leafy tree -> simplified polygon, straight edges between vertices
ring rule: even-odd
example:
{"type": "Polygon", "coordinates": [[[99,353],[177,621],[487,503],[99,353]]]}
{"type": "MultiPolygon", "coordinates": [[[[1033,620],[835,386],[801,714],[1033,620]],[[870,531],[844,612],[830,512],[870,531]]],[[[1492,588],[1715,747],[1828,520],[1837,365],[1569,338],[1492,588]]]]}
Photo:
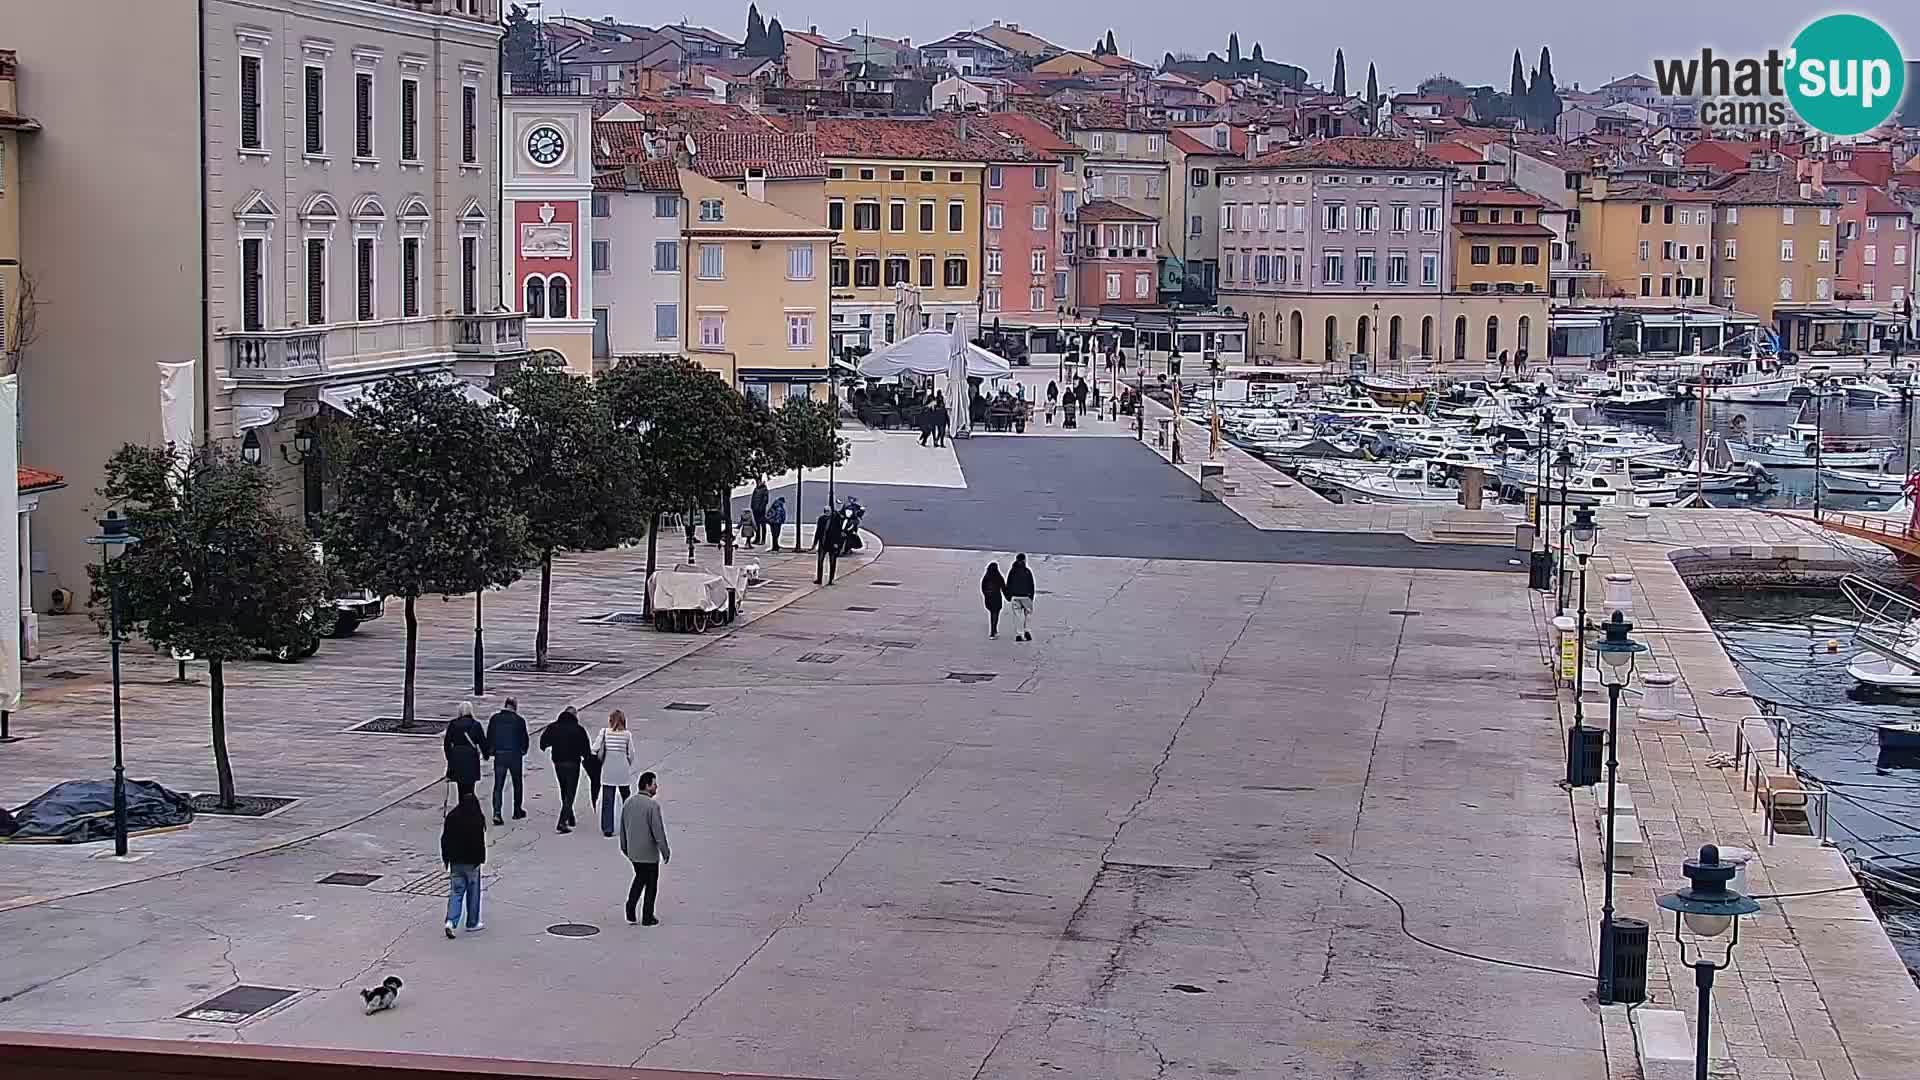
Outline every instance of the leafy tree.
{"type": "Polygon", "coordinates": [[[1251,55],[1251,59],[1257,64],[1264,62],[1264,58],[1261,43],[1255,41],[1251,55]]]}
{"type": "Polygon", "coordinates": [[[795,547],[800,546],[801,508],[805,468],[825,468],[844,462],[850,453],[850,444],[837,433],[837,420],[832,405],[803,397],[789,397],[774,414],[786,463],[796,472],[795,525],[795,547]]]}
{"type": "Polygon", "coordinates": [[[767,24],[763,55],[774,58],[784,58],[786,54],[786,47],[784,37],[785,32],[777,16],[767,24]]]}
{"type": "Polygon", "coordinates": [[[764,56],[767,26],[757,9],[757,4],[750,4],[746,22],[745,39],[743,45],[743,53],[748,56],[764,56]]]}
{"type": "Polygon", "coordinates": [[[610,411],[593,381],[570,374],[556,364],[529,364],[522,366],[502,387],[502,399],[510,408],[509,420],[520,445],[526,448],[525,469],[518,479],[520,503],[526,515],[527,544],[538,560],[541,575],[538,625],[534,646],[536,670],[546,671],[550,631],[550,603],[553,557],[557,550],[601,550],[639,533],[642,527],[635,486],[640,467],[631,442],[618,437],[610,411]]]}
{"type": "Polygon", "coordinates": [[[1333,79],[1332,94],[1344,98],[1346,94],[1346,71],[1343,51],[1337,48],[1333,79]]]}
{"type": "Polygon", "coordinates": [[[156,647],[190,652],[208,662],[211,728],[221,807],[231,809],[237,804],[226,734],[224,663],[266,653],[299,656],[315,644],[322,629],[316,619],[327,599],[325,577],[302,526],[275,508],[273,485],[267,470],[223,451],[201,448],[181,458],[170,449],[126,444],[107,461],[101,498],[120,507],[137,542],[126,547],[113,561],[109,579],[99,567],[88,567],[96,603],[107,601],[109,583],[117,588],[121,625],[139,632],[156,647]]]}
{"type": "Polygon", "coordinates": [[[351,420],[352,443],[339,475],[338,505],[324,523],[328,550],[349,578],[403,602],[407,635],[402,716],[414,716],[418,634],[416,602],[422,595],[452,596],[513,583],[527,562],[527,519],[517,489],[526,470],[525,451],[499,404],[482,405],[469,399],[452,379],[433,375],[403,375],[379,382],[365,394],[351,420]]]}
{"type": "Polygon", "coordinates": [[[1227,57],[1229,62],[1237,65],[1241,60],[1241,52],[1237,32],[1230,33],[1227,57]]]}
{"type": "Polygon", "coordinates": [[[1416,93],[1423,96],[1471,97],[1470,92],[1467,87],[1456,79],[1443,73],[1437,73],[1421,81],[1416,88],[1416,93]]]}
{"type": "Polygon", "coordinates": [[[510,6],[506,22],[503,59],[504,66],[509,73],[519,79],[536,80],[542,75],[538,44],[538,31],[524,7],[516,3],[510,6]]]}

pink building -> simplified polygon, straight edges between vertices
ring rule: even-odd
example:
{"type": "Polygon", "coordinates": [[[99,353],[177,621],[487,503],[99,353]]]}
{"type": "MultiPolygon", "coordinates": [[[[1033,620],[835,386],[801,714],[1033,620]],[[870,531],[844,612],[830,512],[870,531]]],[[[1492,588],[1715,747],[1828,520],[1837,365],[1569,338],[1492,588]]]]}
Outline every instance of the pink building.
{"type": "Polygon", "coordinates": [[[1109,199],[1096,199],[1083,205],[1078,212],[1080,259],[1076,275],[1076,306],[1083,312],[1097,311],[1102,305],[1151,306],[1157,302],[1157,220],[1150,215],[1109,199]]]}
{"type": "MultiPolygon", "coordinates": [[[[1017,153],[1038,152],[1057,161],[1051,183],[1051,239],[1036,234],[1031,241],[1039,246],[1018,257],[1010,252],[1003,257],[1018,260],[1003,265],[1038,267],[1044,263],[1033,251],[1042,251],[1045,265],[1051,269],[1044,282],[1036,277],[1026,288],[1027,296],[1018,298],[1012,290],[1004,291],[1000,299],[1009,312],[1024,310],[1035,315],[1053,313],[1076,305],[1075,287],[1071,271],[1076,247],[1076,218],[1080,201],[1085,149],[1070,141],[1042,120],[1026,114],[1009,112],[993,114],[986,119],[993,131],[1017,153]]],[[[1038,216],[1029,208],[1028,215],[1035,221],[1038,216]]],[[[996,195],[989,189],[989,200],[996,195]]]]}
{"type": "Polygon", "coordinates": [[[1827,169],[1824,179],[1827,189],[1839,198],[1836,297],[1892,307],[1901,304],[1913,278],[1914,230],[1907,207],[1850,169],[1827,169]]]}

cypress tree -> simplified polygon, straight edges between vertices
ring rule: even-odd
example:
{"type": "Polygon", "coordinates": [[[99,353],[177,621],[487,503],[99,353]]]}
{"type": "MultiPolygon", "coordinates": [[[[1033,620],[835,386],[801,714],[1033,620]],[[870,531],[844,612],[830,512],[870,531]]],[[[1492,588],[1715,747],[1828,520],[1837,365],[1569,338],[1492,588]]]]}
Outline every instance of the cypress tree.
{"type": "Polygon", "coordinates": [[[1113,31],[1110,27],[1106,34],[1104,42],[1104,46],[1106,55],[1118,55],[1118,52],[1114,36],[1113,31]]]}
{"type": "Polygon", "coordinates": [[[746,56],[764,56],[766,25],[755,4],[750,4],[746,25],[745,40],[743,44],[743,51],[746,56]]]}
{"type": "Polygon", "coordinates": [[[1509,94],[1514,100],[1516,108],[1525,97],[1527,92],[1527,84],[1524,69],[1519,50],[1515,49],[1513,56],[1509,94]]]}
{"type": "Polygon", "coordinates": [[[1240,44],[1236,32],[1230,34],[1227,57],[1228,61],[1233,64],[1238,65],[1241,59],[1240,44]]]}
{"type": "Polygon", "coordinates": [[[1333,79],[1332,93],[1336,96],[1344,98],[1346,94],[1346,74],[1343,50],[1337,48],[1333,79]]]}
{"type": "Polygon", "coordinates": [[[1368,70],[1366,99],[1370,111],[1378,107],[1379,95],[1375,66],[1371,61],[1368,70]]]}
{"type": "Polygon", "coordinates": [[[1557,120],[1562,110],[1552,69],[1550,51],[1544,44],[1541,50],[1539,65],[1530,92],[1532,113],[1540,130],[1550,132],[1557,128],[1557,120]]]}
{"type": "Polygon", "coordinates": [[[1251,58],[1256,64],[1264,61],[1261,43],[1256,41],[1253,46],[1251,58]]]}
{"type": "Polygon", "coordinates": [[[784,58],[786,54],[784,38],[784,31],[777,16],[767,23],[763,55],[775,58],[784,58]]]}

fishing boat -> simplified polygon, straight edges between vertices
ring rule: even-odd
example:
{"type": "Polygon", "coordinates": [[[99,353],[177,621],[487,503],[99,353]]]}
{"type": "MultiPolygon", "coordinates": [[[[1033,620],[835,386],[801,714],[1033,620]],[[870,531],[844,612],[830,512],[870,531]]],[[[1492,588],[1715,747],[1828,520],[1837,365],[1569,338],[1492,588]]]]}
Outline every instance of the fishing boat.
{"type": "MultiPolygon", "coordinates": [[[[1673,504],[1692,489],[1672,477],[1639,482],[1628,472],[1583,469],[1565,478],[1550,475],[1540,500],[1544,504],[1559,504],[1563,490],[1568,505],[1629,505],[1664,506],[1673,504]]],[[[1504,495],[1518,502],[1540,489],[1537,472],[1525,464],[1510,461],[1499,469],[1498,482],[1504,495]]]]}
{"type": "Polygon", "coordinates": [[[1700,377],[1706,399],[1712,403],[1789,405],[1799,381],[1795,376],[1782,373],[1765,360],[1754,359],[1709,363],[1703,366],[1700,377]]]}
{"type": "Polygon", "coordinates": [[[1419,405],[1424,403],[1431,388],[1427,385],[1404,377],[1380,374],[1362,376],[1355,380],[1361,391],[1384,405],[1419,405]]]}
{"type": "Polygon", "coordinates": [[[1896,451],[1892,446],[1873,446],[1856,439],[1829,436],[1821,439],[1814,424],[1795,423],[1786,434],[1756,434],[1743,441],[1728,440],[1728,449],[1737,461],[1758,463],[1770,467],[1831,467],[1845,469],[1881,469],[1896,451]]]}
{"type": "Polygon", "coordinates": [[[1459,495],[1458,482],[1451,481],[1445,468],[1426,461],[1412,461],[1395,466],[1384,474],[1366,475],[1336,479],[1335,483],[1344,497],[1351,500],[1381,503],[1447,503],[1457,501],[1459,495]]]}
{"type": "Polygon", "coordinates": [[[1595,404],[1602,411],[1610,413],[1645,414],[1664,414],[1673,404],[1672,395],[1654,384],[1642,381],[1625,381],[1615,395],[1596,399],[1595,404]]]}
{"type": "MultiPolygon", "coordinates": [[[[1846,671],[1863,686],[1903,694],[1920,694],[1920,604],[1893,590],[1859,574],[1849,574],[1840,581],[1840,591],[1855,608],[1852,641],[1866,650],[1853,657],[1846,671]]],[[[1888,748],[1887,735],[1882,733],[1882,749],[1888,748]]],[[[1920,749],[1919,739],[1910,749],[1920,749]]]]}
{"type": "Polygon", "coordinates": [[[1320,414],[1338,417],[1365,417],[1395,415],[1400,411],[1386,407],[1372,397],[1355,395],[1313,405],[1314,410],[1320,414]]]}
{"type": "Polygon", "coordinates": [[[1877,375],[1865,377],[1851,382],[1843,387],[1848,404],[1878,406],[1896,403],[1901,399],[1902,393],[1883,378],[1877,375]]]}
{"type": "Polygon", "coordinates": [[[1821,467],[1818,471],[1818,478],[1824,490],[1837,494],[1854,494],[1886,496],[1900,493],[1904,488],[1906,477],[1882,472],[1821,467]]]}

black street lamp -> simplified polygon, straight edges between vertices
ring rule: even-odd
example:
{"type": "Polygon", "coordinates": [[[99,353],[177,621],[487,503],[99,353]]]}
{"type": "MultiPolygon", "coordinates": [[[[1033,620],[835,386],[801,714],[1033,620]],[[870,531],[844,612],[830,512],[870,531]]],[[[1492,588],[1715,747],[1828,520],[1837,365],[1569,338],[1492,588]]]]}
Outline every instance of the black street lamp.
{"type": "Polygon", "coordinates": [[[1540,542],[1539,550],[1531,553],[1530,587],[1539,591],[1547,591],[1553,587],[1554,568],[1550,535],[1547,527],[1548,499],[1548,461],[1553,423],[1553,414],[1549,404],[1543,400],[1537,405],[1536,414],[1538,436],[1536,481],[1530,514],[1540,542]]]}
{"type": "Polygon", "coordinates": [[[1602,667],[1602,677],[1608,689],[1609,703],[1607,752],[1606,830],[1603,873],[1604,881],[1598,980],[1599,1002],[1606,1005],[1613,1001],[1614,954],[1613,883],[1615,851],[1618,718],[1620,696],[1630,680],[1637,654],[1646,651],[1646,646],[1631,639],[1632,623],[1617,609],[1606,625],[1606,637],[1596,648],[1602,667]]]}
{"type": "Polygon", "coordinates": [[[1221,439],[1219,394],[1221,390],[1222,367],[1215,350],[1207,349],[1203,354],[1211,379],[1211,406],[1208,459],[1214,460],[1220,448],[1221,439]]]}
{"type": "Polygon", "coordinates": [[[1182,424],[1180,382],[1181,356],[1176,342],[1169,354],[1168,365],[1171,381],[1172,429],[1171,458],[1172,464],[1181,464],[1183,460],[1180,443],[1180,429],[1182,424]]]}
{"type": "Polygon", "coordinates": [[[1594,521],[1593,507],[1583,505],[1576,509],[1570,534],[1579,569],[1579,579],[1576,630],[1576,650],[1574,712],[1574,727],[1579,728],[1583,723],[1584,643],[1587,624],[1586,615],[1586,584],[1588,573],[1588,562],[1597,547],[1598,534],[1602,529],[1594,521]]]}
{"type": "Polygon", "coordinates": [[[1824,436],[1823,431],[1824,401],[1830,376],[1823,374],[1815,377],[1816,433],[1814,448],[1815,482],[1814,487],[1814,502],[1815,520],[1819,519],[1822,513],[1822,494],[1824,483],[1822,476],[1824,436]]]}
{"type": "Polygon", "coordinates": [[[123,746],[123,721],[121,691],[121,647],[123,643],[118,612],[118,582],[112,571],[111,549],[139,543],[140,538],[128,531],[128,523],[116,510],[109,510],[98,521],[101,533],[84,539],[87,544],[100,547],[102,554],[102,577],[108,591],[113,713],[113,811],[115,856],[128,855],[128,837],[123,746]]]}
{"type": "Polygon", "coordinates": [[[1576,464],[1572,447],[1564,442],[1555,459],[1555,468],[1560,481],[1559,501],[1560,507],[1560,524],[1558,532],[1558,541],[1556,599],[1556,616],[1565,615],[1566,581],[1566,558],[1568,543],[1568,523],[1567,519],[1570,479],[1576,464]]]}
{"type": "Polygon", "coordinates": [[[1702,847],[1698,859],[1686,861],[1683,871],[1689,882],[1687,888],[1657,898],[1658,907],[1675,912],[1675,939],[1679,946],[1681,963],[1694,969],[1698,1000],[1695,1080],[1708,1080],[1710,1004],[1715,972],[1730,967],[1733,950],[1737,945],[1739,917],[1760,911],[1760,904],[1728,886],[1738,871],[1736,866],[1720,862],[1718,847],[1710,844],[1702,847]],[[1716,938],[1733,929],[1722,961],[1716,964],[1702,957],[1687,960],[1687,944],[1680,932],[1682,922],[1701,939],[1716,938]]]}

